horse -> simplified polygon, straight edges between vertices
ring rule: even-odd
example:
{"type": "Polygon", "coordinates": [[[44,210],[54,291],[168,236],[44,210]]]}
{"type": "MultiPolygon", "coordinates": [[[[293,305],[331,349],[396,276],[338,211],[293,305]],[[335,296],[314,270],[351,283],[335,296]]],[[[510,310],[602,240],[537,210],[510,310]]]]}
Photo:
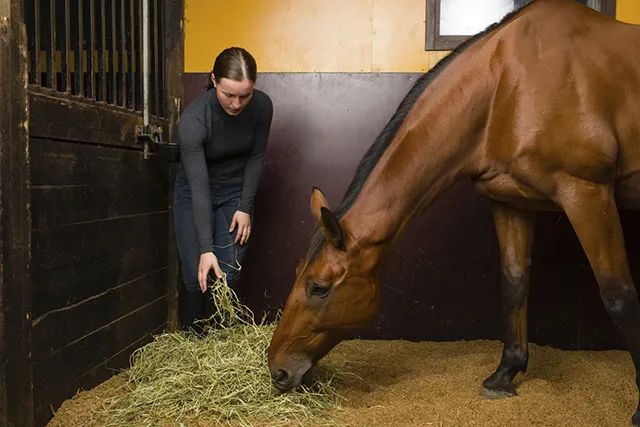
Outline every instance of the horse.
{"type": "MultiPolygon", "coordinates": [[[[469,178],[491,204],[500,250],[502,303],[505,328],[501,358],[495,371],[482,382],[481,393],[490,399],[517,395],[513,380],[518,373],[526,371],[528,360],[527,309],[530,258],[536,210],[562,210],[567,216],[595,274],[603,304],[624,337],[636,371],[636,385],[640,386],[640,304],[629,268],[618,209],[640,207],[640,27],[616,21],[571,0],[537,0],[469,39],[417,80],[379,136],[362,159],[338,209],[332,210],[321,190],[313,188],[310,207],[318,226],[305,255],[296,268],[296,278],[269,346],[268,361],[273,383],[283,391],[299,386],[315,363],[337,344],[374,319],[379,303],[379,278],[384,259],[409,222],[459,179],[469,178]]],[[[634,425],[640,424],[640,404],[631,418],[634,425]]]]}

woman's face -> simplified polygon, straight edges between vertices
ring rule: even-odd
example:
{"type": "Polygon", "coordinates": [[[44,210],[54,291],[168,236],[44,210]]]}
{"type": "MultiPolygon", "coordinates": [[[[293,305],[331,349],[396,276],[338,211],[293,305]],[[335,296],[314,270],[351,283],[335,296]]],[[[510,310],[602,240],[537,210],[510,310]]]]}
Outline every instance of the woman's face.
{"type": "Polygon", "coordinates": [[[211,77],[214,82],[217,98],[224,111],[231,116],[236,116],[248,105],[253,93],[254,82],[245,78],[241,81],[238,81],[226,78],[222,78],[218,81],[214,80],[213,74],[211,77]]]}

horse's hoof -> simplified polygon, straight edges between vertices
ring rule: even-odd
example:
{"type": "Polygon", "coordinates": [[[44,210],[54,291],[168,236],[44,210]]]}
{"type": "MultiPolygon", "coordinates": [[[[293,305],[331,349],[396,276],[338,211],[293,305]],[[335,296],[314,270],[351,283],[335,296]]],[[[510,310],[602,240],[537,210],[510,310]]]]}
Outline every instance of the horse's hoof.
{"type": "Polygon", "coordinates": [[[484,397],[491,400],[495,400],[513,397],[517,395],[514,385],[509,384],[509,386],[498,389],[490,389],[484,386],[481,389],[480,394],[484,397]]]}

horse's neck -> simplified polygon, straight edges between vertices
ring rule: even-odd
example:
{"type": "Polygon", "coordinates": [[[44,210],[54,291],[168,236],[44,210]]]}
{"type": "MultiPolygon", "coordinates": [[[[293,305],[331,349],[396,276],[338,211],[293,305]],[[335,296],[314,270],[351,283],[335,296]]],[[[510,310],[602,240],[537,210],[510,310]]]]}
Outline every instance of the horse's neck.
{"type": "MultiPolygon", "coordinates": [[[[399,235],[412,217],[433,202],[439,195],[473,167],[473,157],[478,152],[492,92],[488,70],[481,70],[466,61],[462,53],[427,87],[409,113],[392,141],[367,179],[360,193],[351,208],[345,213],[343,220],[353,237],[363,246],[371,245],[384,247],[399,235]]],[[[468,61],[477,64],[483,61],[468,61]]]]}

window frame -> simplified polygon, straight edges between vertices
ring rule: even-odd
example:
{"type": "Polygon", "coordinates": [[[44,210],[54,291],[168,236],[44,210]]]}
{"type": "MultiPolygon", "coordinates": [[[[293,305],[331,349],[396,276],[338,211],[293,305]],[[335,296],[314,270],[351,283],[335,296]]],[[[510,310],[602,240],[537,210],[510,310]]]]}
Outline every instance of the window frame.
{"type": "MultiPolygon", "coordinates": [[[[426,15],[425,48],[426,51],[452,50],[465,41],[474,35],[440,35],[440,8],[441,0],[426,0],[426,15]]],[[[616,0],[601,0],[601,8],[600,12],[608,16],[615,18],[616,14],[616,0]]]]}

